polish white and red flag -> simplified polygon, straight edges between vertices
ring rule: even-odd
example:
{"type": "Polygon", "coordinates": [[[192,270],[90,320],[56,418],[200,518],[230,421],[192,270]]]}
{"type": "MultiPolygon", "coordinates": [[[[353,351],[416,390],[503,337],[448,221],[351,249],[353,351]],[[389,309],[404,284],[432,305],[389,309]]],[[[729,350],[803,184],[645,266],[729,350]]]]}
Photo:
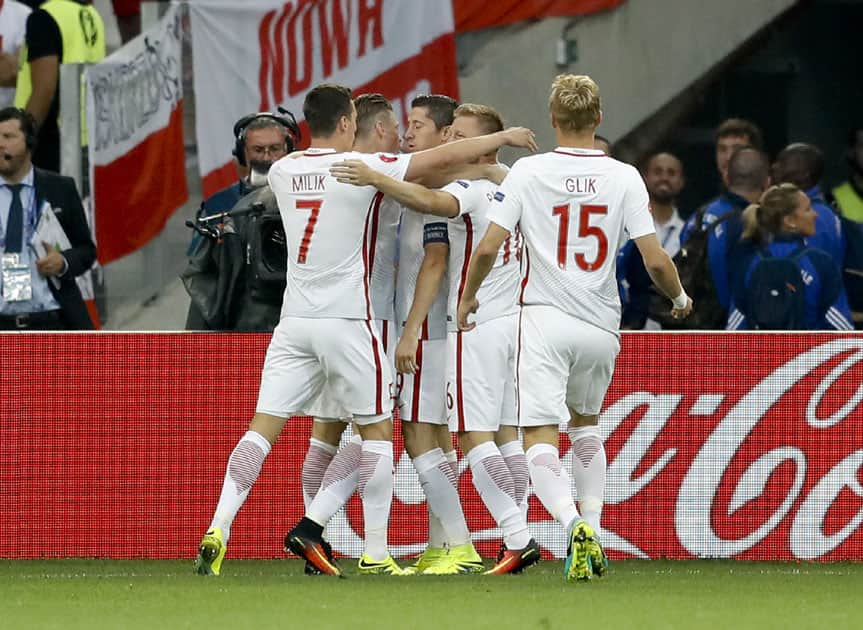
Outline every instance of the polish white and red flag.
{"type": "Polygon", "coordinates": [[[458,98],[452,0],[424,0],[418,3],[393,0],[258,0],[242,3],[231,0],[195,0],[189,4],[192,35],[198,152],[204,198],[237,180],[231,152],[235,142],[231,129],[239,118],[257,111],[276,111],[279,105],[292,112],[300,122],[306,142],[308,138],[302,115],[303,98],[312,87],[324,81],[349,86],[355,93],[380,92],[392,102],[402,123],[413,96],[423,93],[443,93],[458,98]]]}
{"type": "Polygon", "coordinates": [[[159,22],[98,64],[85,70],[90,172],[98,261],[103,265],[137,250],[160,232],[171,215],[188,199],[183,134],[182,49],[181,8],[173,4],[159,22]]]}

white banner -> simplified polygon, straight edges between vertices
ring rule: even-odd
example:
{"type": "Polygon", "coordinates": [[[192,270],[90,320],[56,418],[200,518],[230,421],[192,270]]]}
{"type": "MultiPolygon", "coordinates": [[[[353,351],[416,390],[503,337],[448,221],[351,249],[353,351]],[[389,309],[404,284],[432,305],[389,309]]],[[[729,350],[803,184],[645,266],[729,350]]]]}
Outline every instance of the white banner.
{"type": "Polygon", "coordinates": [[[372,85],[404,110],[403,100],[419,88],[426,92],[429,88],[458,92],[453,49],[430,54],[444,37],[452,38],[453,22],[451,0],[425,0],[416,3],[399,0],[249,0],[241,3],[228,0],[192,0],[190,4],[196,105],[196,129],[200,169],[207,193],[207,174],[230,165],[234,123],[243,116],[256,111],[275,111],[277,106],[286,107],[301,121],[304,93],[321,82],[339,83],[355,89],[372,85]],[[425,61],[409,68],[411,84],[404,89],[405,76],[386,78],[382,87],[374,83],[389,71],[419,57],[425,61]],[[446,78],[438,78],[445,70],[446,78]]]}
{"type": "Polygon", "coordinates": [[[124,155],[153,133],[167,126],[172,112],[182,99],[181,37],[182,33],[180,6],[171,5],[164,16],[154,27],[139,35],[101,62],[88,68],[86,72],[88,107],[88,133],[91,165],[107,164],[124,155]]]}
{"type": "Polygon", "coordinates": [[[182,7],[172,4],[159,22],[98,64],[87,69],[86,73],[89,150],[95,227],[99,263],[105,264],[139,249],[160,232],[169,218],[188,198],[183,132],[182,85],[182,7]]]}

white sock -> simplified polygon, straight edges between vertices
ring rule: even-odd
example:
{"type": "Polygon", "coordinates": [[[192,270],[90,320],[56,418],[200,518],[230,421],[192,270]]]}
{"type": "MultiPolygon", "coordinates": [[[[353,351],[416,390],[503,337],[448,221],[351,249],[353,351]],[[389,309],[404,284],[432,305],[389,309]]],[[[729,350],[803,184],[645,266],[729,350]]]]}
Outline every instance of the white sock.
{"type": "Polygon", "coordinates": [[[565,529],[569,532],[574,521],[580,517],[573,500],[567,477],[561,474],[561,465],[558,448],[550,444],[544,443],[538,443],[529,448],[526,454],[531,481],[535,494],[552,517],[562,524],[565,529]]]}
{"type": "Polygon", "coordinates": [[[210,528],[220,528],[223,535],[223,541],[226,545],[230,535],[231,525],[237,513],[242,506],[259,475],[264,461],[271,449],[271,443],[260,434],[252,431],[247,431],[237,444],[230,456],[227,464],[225,476],[221,493],[210,528]]]}
{"type": "Polygon", "coordinates": [[[304,505],[307,510],[311,501],[320,489],[324,475],[337,450],[337,447],[312,437],[309,440],[309,447],[302,466],[301,477],[304,505]]]}
{"type": "Polygon", "coordinates": [[[362,439],[358,436],[354,436],[332,459],[323,477],[320,489],[306,509],[306,516],[320,525],[325,527],[330,520],[342,506],[346,504],[358,486],[362,446],[362,439]]]}
{"type": "Polygon", "coordinates": [[[436,548],[441,549],[446,547],[447,536],[442,523],[433,512],[427,502],[428,522],[428,529],[429,533],[427,546],[430,548],[436,548]]]}
{"type": "Polygon", "coordinates": [[[430,518],[429,547],[438,547],[437,540],[433,540],[433,521],[437,519],[445,537],[444,541],[451,547],[465,544],[470,541],[470,536],[454,481],[451,465],[447,462],[440,448],[436,448],[415,458],[413,462],[427,500],[430,518]]]}
{"type": "Polygon", "coordinates": [[[459,476],[458,465],[458,456],[456,450],[452,449],[444,453],[444,456],[447,462],[450,466],[453,474],[452,480],[456,489],[458,486],[458,480],[459,476]]]}
{"type": "Polygon", "coordinates": [[[467,453],[472,473],[473,483],[483,502],[503,532],[504,544],[510,549],[521,549],[527,546],[530,540],[528,528],[514,497],[514,486],[511,474],[496,444],[492,440],[476,446],[467,453]]]}
{"type": "Polygon", "coordinates": [[[569,427],[568,432],[572,446],[572,474],[575,484],[580,510],[584,519],[597,534],[601,536],[600,521],[604,498],[604,492],[606,475],[607,459],[599,427],[594,426],[569,427]]]}
{"type": "Polygon", "coordinates": [[[389,555],[387,544],[387,531],[393,494],[393,447],[391,442],[378,440],[363,440],[359,473],[359,491],[362,498],[365,532],[365,544],[364,553],[374,560],[385,560],[389,555]]]}
{"type": "Polygon", "coordinates": [[[500,452],[509,469],[513,479],[515,495],[515,499],[520,509],[525,520],[527,519],[528,507],[528,497],[529,475],[527,462],[521,441],[515,440],[499,446],[500,452]]]}

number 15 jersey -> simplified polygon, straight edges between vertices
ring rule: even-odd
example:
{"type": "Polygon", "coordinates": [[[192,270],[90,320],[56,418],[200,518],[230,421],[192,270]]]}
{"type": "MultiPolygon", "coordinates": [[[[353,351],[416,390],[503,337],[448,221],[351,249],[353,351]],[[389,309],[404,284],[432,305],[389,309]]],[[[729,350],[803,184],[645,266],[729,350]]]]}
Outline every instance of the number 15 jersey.
{"type": "Polygon", "coordinates": [[[522,158],[516,162],[497,193],[488,214],[488,219],[513,233],[519,224],[524,242],[520,303],[524,305],[550,305],[587,322],[616,334],[619,327],[620,304],[615,275],[615,254],[628,236],[636,238],[655,232],[646,188],[637,170],[631,166],[610,158],[599,150],[558,148],[552,152],[522,158]]]}
{"type": "Polygon", "coordinates": [[[381,202],[376,189],[338,183],[328,172],[333,163],[348,159],[360,159],[372,168],[398,180],[403,180],[412,156],[386,154],[338,153],[333,149],[307,149],[302,156],[281,158],[271,168],[267,178],[276,198],[285,230],[287,245],[287,283],[280,317],[371,319],[376,317],[370,301],[370,271],[374,245],[375,214],[381,202]]]}

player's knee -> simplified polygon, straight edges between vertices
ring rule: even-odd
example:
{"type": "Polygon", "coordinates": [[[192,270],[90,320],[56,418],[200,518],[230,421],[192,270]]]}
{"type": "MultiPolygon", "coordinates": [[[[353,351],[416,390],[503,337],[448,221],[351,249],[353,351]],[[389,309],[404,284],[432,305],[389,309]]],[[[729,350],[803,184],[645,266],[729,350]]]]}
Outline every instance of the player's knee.
{"type": "Polygon", "coordinates": [[[507,426],[501,426],[495,435],[495,441],[499,446],[505,444],[518,440],[518,428],[515,426],[505,425],[507,426]]]}
{"type": "Polygon", "coordinates": [[[405,448],[412,459],[432,450],[439,447],[435,425],[423,423],[407,422],[402,422],[402,429],[405,448]]]}
{"type": "Polygon", "coordinates": [[[570,408],[569,410],[570,414],[570,419],[569,426],[574,427],[579,427],[597,425],[598,423],[598,415],[595,414],[591,415],[587,415],[581,414],[570,408]]]}
{"type": "Polygon", "coordinates": [[[275,444],[288,418],[282,418],[265,413],[257,412],[253,417],[248,429],[261,435],[272,444],[275,444]]]}
{"type": "Polygon", "coordinates": [[[392,420],[388,418],[386,419],[363,424],[358,422],[358,429],[363,440],[392,441],[392,420]]]}
{"type": "Polygon", "coordinates": [[[341,436],[347,425],[345,422],[333,419],[315,419],[312,428],[312,437],[331,445],[338,445],[341,436]]]}
{"type": "Polygon", "coordinates": [[[554,445],[555,447],[559,447],[559,429],[558,425],[542,425],[540,426],[529,426],[523,428],[524,434],[524,450],[526,451],[533,446],[541,443],[554,445]]]}

